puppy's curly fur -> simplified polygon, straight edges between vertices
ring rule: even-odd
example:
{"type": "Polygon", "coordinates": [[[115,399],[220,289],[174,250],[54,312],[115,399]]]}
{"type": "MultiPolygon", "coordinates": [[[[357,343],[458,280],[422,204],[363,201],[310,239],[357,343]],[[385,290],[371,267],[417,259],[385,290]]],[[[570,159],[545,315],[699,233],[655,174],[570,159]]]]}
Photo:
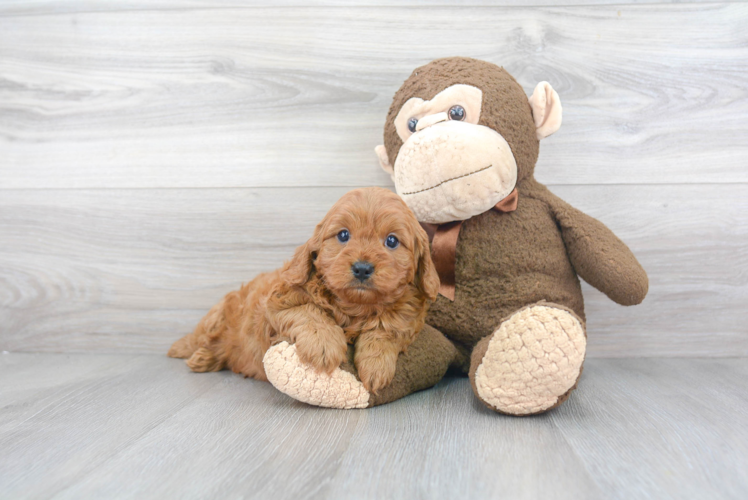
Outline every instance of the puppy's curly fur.
{"type": "Polygon", "coordinates": [[[365,389],[375,393],[390,383],[394,375],[398,355],[408,347],[422,327],[429,304],[438,294],[439,280],[430,256],[428,238],[411,211],[397,195],[383,188],[368,188],[350,191],[340,199],[317,226],[311,239],[297,249],[292,259],[279,270],[260,275],[237,291],[227,294],[200,322],[193,333],[175,342],[167,354],[172,357],[187,358],[187,365],[195,372],[217,371],[228,367],[235,372],[266,381],[262,358],[270,346],[283,339],[295,343],[300,360],[328,373],[339,366],[347,356],[348,343],[354,343],[354,363],[365,389]],[[370,277],[362,282],[353,276],[352,265],[360,261],[372,263],[375,269],[370,277]],[[384,244],[389,235],[394,235],[401,243],[392,250],[384,244]],[[341,242],[337,236],[344,229],[349,230],[349,241],[341,242]]]}

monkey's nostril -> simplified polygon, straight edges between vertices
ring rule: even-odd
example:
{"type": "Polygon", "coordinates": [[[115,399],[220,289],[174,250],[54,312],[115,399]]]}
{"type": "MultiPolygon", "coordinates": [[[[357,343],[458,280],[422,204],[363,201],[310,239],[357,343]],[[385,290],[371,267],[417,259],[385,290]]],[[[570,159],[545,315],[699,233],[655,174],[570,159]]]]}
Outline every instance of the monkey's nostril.
{"type": "Polygon", "coordinates": [[[351,268],[352,273],[356,279],[362,282],[370,278],[374,271],[374,265],[369,262],[365,261],[358,261],[352,265],[351,268]]]}

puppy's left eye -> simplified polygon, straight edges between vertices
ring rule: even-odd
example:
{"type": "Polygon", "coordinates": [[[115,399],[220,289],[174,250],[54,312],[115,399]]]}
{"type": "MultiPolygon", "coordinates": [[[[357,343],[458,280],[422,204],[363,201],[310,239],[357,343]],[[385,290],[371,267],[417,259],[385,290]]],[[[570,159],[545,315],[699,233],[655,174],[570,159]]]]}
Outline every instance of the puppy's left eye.
{"type": "Polygon", "coordinates": [[[398,239],[395,235],[389,234],[385,240],[385,244],[388,248],[392,249],[396,249],[399,245],[400,243],[398,239]]]}

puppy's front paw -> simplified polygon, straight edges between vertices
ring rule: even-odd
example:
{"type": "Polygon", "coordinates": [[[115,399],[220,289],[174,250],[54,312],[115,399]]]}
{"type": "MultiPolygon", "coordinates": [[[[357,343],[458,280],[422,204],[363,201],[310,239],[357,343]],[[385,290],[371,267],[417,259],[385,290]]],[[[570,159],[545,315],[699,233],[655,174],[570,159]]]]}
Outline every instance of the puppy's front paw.
{"type": "Polygon", "coordinates": [[[355,365],[360,379],[367,391],[371,392],[376,394],[379,390],[385,387],[391,383],[395,374],[398,355],[397,350],[388,349],[377,352],[368,350],[363,352],[357,351],[355,358],[355,365]]]}
{"type": "Polygon", "coordinates": [[[339,326],[318,323],[306,326],[310,329],[296,336],[296,347],[300,360],[318,370],[328,374],[340,366],[347,356],[347,344],[344,332],[339,326]]]}

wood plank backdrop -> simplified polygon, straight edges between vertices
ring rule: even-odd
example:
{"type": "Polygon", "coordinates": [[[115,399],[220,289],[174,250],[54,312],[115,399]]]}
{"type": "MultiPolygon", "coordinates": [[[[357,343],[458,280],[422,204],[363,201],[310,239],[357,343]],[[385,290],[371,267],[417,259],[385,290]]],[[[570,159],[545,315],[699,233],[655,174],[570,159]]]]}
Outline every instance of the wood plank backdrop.
{"type": "Polygon", "coordinates": [[[718,3],[595,5],[501,7],[452,6],[360,7],[265,7],[255,3],[160,0],[156,2],[0,2],[0,349],[12,351],[163,353],[172,341],[188,331],[222,294],[288,258],[334,201],[350,188],[369,185],[392,186],[373,156],[392,95],[414,67],[438,57],[465,54],[505,66],[530,93],[539,80],[550,80],[564,104],[564,126],[543,143],[536,176],[564,199],[607,224],[631,246],[650,275],[650,295],[641,307],[621,308],[587,286],[590,356],[737,356],[748,352],[748,3],[718,3]]]}

